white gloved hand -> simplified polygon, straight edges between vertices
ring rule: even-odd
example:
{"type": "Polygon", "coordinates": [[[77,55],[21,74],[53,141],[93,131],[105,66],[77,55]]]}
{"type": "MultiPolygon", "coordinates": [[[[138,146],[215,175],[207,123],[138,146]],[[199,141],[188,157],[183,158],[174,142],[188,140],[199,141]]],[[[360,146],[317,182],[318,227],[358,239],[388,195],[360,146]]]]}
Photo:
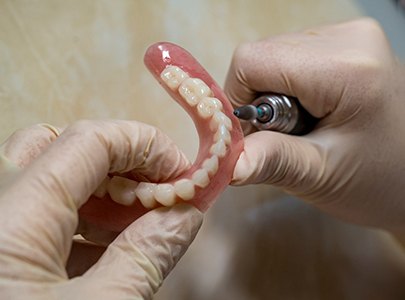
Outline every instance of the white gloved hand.
{"type": "Polygon", "coordinates": [[[161,177],[169,178],[182,172],[190,165],[183,155],[167,137],[151,126],[135,122],[116,121],[96,122],[83,121],[67,128],[57,139],[58,132],[55,128],[42,125],[19,131],[9,138],[0,148],[0,173],[2,177],[0,184],[0,295],[4,299],[149,299],[192,242],[202,222],[202,214],[195,208],[184,204],[169,208],[160,208],[152,211],[137,220],[122,232],[107,248],[86,242],[72,244],[72,239],[78,224],[78,210],[109,172],[136,170],[141,161],[148,166],[150,172],[159,170],[161,177]],[[73,273],[86,273],[69,280],[65,265],[73,273]],[[153,142],[145,162],[143,153],[152,138],[153,142]]]}
{"type": "Polygon", "coordinates": [[[245,148],[234,171],[233,184],[238,185],[257,183],[267,183],[276,185],[297,196],[338,217],[358,223],[372,225],[403,232],[405,228],[405,70],[394,55],[380,26],[372,19],[362,19],[346,23],[273,37],[257,42],[241,45],[235,52],[225,85],[225,91],[235,106],[249,103],[256,97],[258,92],[274,92],[297,97],[305,109],[321,120],[313,132],[305,136],[300,137],[265,131],[253,133],[246,137],[245,148]]]}

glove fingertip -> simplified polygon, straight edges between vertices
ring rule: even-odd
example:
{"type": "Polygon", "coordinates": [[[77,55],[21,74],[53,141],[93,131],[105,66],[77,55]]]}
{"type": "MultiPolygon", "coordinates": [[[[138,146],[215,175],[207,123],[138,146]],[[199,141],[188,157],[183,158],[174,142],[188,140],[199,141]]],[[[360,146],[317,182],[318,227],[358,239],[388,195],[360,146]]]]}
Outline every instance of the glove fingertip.
{"type": "Polygon", "coordinates": [[[243,152],[242,152],[238,160],[234,169],[233,176],[231,181],[231,185],[238,186],[254,183],[254,179],[253,175],[256,168],[255,164],[252,164],[252,163],[247,155],[246,151],[245,151],[243,152]]]}

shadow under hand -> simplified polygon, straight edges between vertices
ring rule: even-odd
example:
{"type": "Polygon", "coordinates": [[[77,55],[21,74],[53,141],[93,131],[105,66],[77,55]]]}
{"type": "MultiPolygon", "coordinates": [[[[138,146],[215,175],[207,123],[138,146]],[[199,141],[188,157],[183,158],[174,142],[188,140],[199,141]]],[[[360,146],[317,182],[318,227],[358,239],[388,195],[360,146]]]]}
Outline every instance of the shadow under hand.
{"type": "MultiPolygon", "coordinates": [[[[225,284],[224,290],[241,289],[238,294],[246,295],[251,299],[368,299],[405,299],[405,255],[400,251],[399,246],[391,236],[385,232],[347,224],[325,215],[314,208],[293,198],[287,197],[280,200],[267,202],[250,210],[244,227],[240,229],[239,239],[236,243],[238,246],[231,260],[233,266],[228,274],[232,274],[225,284]]],[[[224,295],[223,299],[231,299],[224,295]]]]}

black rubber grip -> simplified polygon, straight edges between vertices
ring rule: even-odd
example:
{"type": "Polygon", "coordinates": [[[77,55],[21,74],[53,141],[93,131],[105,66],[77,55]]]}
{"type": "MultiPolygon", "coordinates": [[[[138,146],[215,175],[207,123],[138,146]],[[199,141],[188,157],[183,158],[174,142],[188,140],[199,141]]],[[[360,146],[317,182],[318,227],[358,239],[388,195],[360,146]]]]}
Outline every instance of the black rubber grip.
{"type": "Polygon", "coordinates": [[[308,111],[304,109],[297,98],[292,98],[296,103],[299,112],[297,122],[293,129],[292,130],[289,134],[294,135],[304,135],[312,131],[318,122],[320,120],[311,115],[308,111]]]}

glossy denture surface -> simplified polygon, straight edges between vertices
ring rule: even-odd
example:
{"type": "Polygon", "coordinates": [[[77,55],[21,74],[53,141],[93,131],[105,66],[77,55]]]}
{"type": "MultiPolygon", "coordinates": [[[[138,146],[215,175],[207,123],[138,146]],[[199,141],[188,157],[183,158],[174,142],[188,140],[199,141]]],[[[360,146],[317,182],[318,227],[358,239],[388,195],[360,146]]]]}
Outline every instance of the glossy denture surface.
{"type": "Polygon", "coordinates": [[[106,178],[94,194],[98,199],[91,199],[94,206],[108,203],[108,208],[121,217],[118,221],[104,213],[97,215],[101,208],[92,207],[96,212],[89,209],[85,210],[87,217],[95,223],[100,216],[104,217],[104,227],[119,229],[127,225],[146,211],[160,205],[170,206],[180,201],[188,201],[204,212],[229,183],[235,163],[243,147],[242,132],[238,121],[233,115],[233,109],[220,88],[210,76],[190,54],[179,46],[169,43],[158,43],[151,46],[145,54],[145,64],[154,76],[162,85],[175,101],[180,104],[193,120],[199,135],[200,145],[196,160],[189,170],[177,178],[165,183],[136,182],[128,178],[117,176],[106,178]],[[93,203],[98,200],[103,200],[98,203],[93,203]],[[107,219],[109,224],[105,227],[107,219]]]}

